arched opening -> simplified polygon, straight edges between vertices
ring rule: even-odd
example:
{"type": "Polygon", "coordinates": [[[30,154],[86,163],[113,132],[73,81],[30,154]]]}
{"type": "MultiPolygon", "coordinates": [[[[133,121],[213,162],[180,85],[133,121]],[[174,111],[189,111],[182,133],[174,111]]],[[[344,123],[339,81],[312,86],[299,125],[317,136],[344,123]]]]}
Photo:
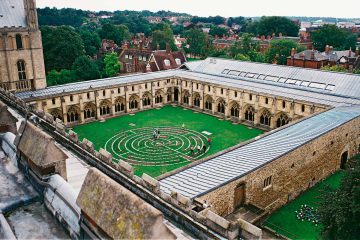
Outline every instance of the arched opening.
{"type": "Polygon", "coordinates": [[[116,113],[125,111],[125,100],[122,98],[117,98],[115,102],[115,111],[116,113]]]}
{"type": "Polygon", "coordinates": [[[346,166],[348,159],[348,151],[345,151],[341,156],[341,160],[340,167],[341,169],[345,169],[346,167],[346,166]]]}
{"type": "Polygon", "coordinates": [[[249,121],[254,122],[254,117],[255,109],[251,106],[250,106],[246,109],[245,114],[245,120],[249,121]]]}
{"type": "Polygon", "coordinates": [[[232,117],[237,117],[238,119],[239,115],[239,108],[238,104],[234,103],[236,104],[233,104],[230,110],[230,113],[232,117]]]}
{"type": "Polygon", "coordinates": [[[174,90],[174,101],[177,102],[179,101],[179,90],[180,89],[176,88],[174,90]]]}
{"type": "Polygon", "coordinates": [[[167,92],[167,102],[171,102],[172,100],[172,93],[171,89],[168,89],[167,92]]]}
{"type": "Polygon", "coordinates": [[[137,109],[138,107],[138,99],[137,101],[136,96],[135,98],[134,96],[130,98],[129,103],[129,109],[134,110],[132,109],[137,109]]]}
{"type": "Polygon", "coordinates": [[[95,104],[91,103],[89,103],[84,106],[84,119],[95,118],[96,114],[96,108],[95,104]]]}
{"type": "Polygon", "coordinates": [[[278,119],[277,120],[277,127],[280,127],[285,125],[289,123],[289,121],[290,121],[288,116],[284,113],[281,113],[278,119]]]}
{"type": "Polygon", "coordinates": [[[158,104],[163,102],[163,98],[162,94],[163,96],[162,92],[158,91],[157,93],[156,91],[155,98],[155,104],[158,104]]]}
{"type": "Polygon", "coordinates": [[[260,118],[260,124],[268,126],[270,126],[271,120],[271,114],[268,110],[264,110],[261,115],[260,118]]]}
{"type": "Polygon", "coordinates": [[[19,34],[17,34],[16,37],[16,48],[19,49],[23,49],[23,45],[22,36],[19,34]]]}
{"type": "Polygon", "coordinates": [[[223,114],[225,114],[225,102],[224,100],[220,100],[217,105],[217,112],[223,114]]]}
{"type": "Polygon", "coordinates": [[[212,107],[213,99],[210,97],[206,97],[205,104],[205,110],[208,110],[212,111],[212,107]]]}
{"type": "Polygon", "coordinates": [[[63,120],[63,118],[62,113],[60,109],[52,109],[50,112],[50,114],[54,117],[54,121],[57,119],[63,120]]]}
{"type": "Polygon", "coordinates": [[[188,91],[184,91],[183,96],[183,103],[185,104],[189,104],[189,97],[190,95],[188,91]]]}
{"type": "Polygon", "coordinates": [[[151,105],[151,97],[149,93],[145,93],[143,96],[142,100],[143,102],[143,106],[146,107],[151,105]]]}
{"type": "Polygon", "coordinates": [[[110,114],[111,112],[111,104],[107,101],[102,101],[100,104],[100,114],[101,116],[110,114]]]}
{"type": "Polygon", "coordinates": [[[18,76],[19,80],[25,80],[27,79],[26,70],[25,61],[23,60],[19,60],[17,63],[18,76]]]}
{"type": "Polygon", "coordinates": [[[67,112],[67,120],[70,124],[71,123],[79,121],[80,112],[78,108],[76,107],[70,107],[68,111],[67,112]]]}
{"type": "Polygon", "coordinates": [[[200,107],[200,95],[199,94],[195,94],[194,97],[193,101],[193,105],[197,107],[200,107]]]}

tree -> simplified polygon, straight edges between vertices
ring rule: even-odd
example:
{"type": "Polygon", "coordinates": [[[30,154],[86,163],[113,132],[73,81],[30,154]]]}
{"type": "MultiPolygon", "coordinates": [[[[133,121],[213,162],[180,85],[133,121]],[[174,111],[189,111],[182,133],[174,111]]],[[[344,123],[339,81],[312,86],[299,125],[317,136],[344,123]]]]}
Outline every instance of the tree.
{"type": "Polygon", "coordinates": [[[113,24],[107,23],[103,25],[99,32],[99,36],[103,39],[107,39],[115,41],[115,43],[116,43],[120,45],[123,41],[132,39],[131,38],[131,35],[127,26],[123,25],[114,26],[113,24]]]}
{"type": "Polygon", "coordinates": [[[213,36],[220,36],[218,37],[224,36],[228,34],[228,30],[227,29],[215,26],[211,26],[209,34],[213,36]]]}
{"type": "Polygon", "coordinates": [[[64,69],[64,70],[59,71],[53,70],[48,73],[47,78],[47,85],[50,86],[64,84],[75,82],[76,82],[76,77],[73,71],[64,69]]]}
{"type": "Polygon", "coordinates": [[[112,53],[106,54],[104,60],[105,67],[105,71],[107,75],[107,76],[112,77],[116,76],[119,73],[120,69],[120,65],[117,54],[114,52],[112,53]]]}
{"type": "Polygon", "coordinates": [[[47,7],[43,9],[37,9],[38,16],[39,20],[39,24],[42,26],[48,25],[49,26],[61,26],[66,25],[70,26],[77,27],[81,26],[85,21],[85,16],[86,18],[87,13],[86,11],[67,8],[60,9],[47,7]]]}
{"type": "Polygon", "coordinates": [[[324,239],[360,239],[360,226],[359,222],[360,216],[360,155],[357,155],[353,160],[355,165],[345,170],[344,176],[341,181],[339,189],[336,190],[329,187],[327,191],[325,191],[320,200],[320,205],[318,209],[320,217],[320,220],[323,226],[322,231],[322,235],[324,239]]]}
{"type": "Polygon", "coordinates": [[[153,49],[157,49],[157,45],[160,45],[160,49],[164,49],[166,48],[166,44],[170,44],[170,48],[173,50],[175,50],[177,49],[174,42],[174,37],[173,32],[169,24],[164,23],[157,25],[157,26],[155,31],[153,31],[152,36],[152,47],[153,49]]]}
{"type": "Polygon", "coordinates": [[[274,33],[278,36],[280,32],[281,33],[285,36],[294,36],[294,37],[298,36],[299,30],[299,26],[289,19],[285,17],[281,17],[275,16],[267,17],[263,16],[259,21],[248,23],[247,30],[247,32],[254,33],[252,34],[267,35],[271,35],[274,33]]]}
{"type": "Polygon", "coordinates": [[[341,66],[335,65],[333,66],[325,66],[320,69],[323,70],[328,71],[343,72],[347,72],[347,69],[341,66]]]}
{"type": "Polygon", "coordinates": [[[335,25],[324,25],[317,30],[311,33],[311,38],[313,42],[313,46],[318,50],[320,51],[324,51],[326,46],[326,45],[333,46],[335,49],[340,50],[346,50],[350,48],[350,47],[354,49],[355,49],[356,39],[356,35],[351,33],[345,30],[339,28],[335,25]]]}
{"type": "Polygon", "coordinates": [[[93,31],[90,31],[86,29],[81,29],[80,31],[80,35],[84,44],[86,54],[91,57],[92,57],[96,54],[98,50],[101,46],[101,41],[99,36],[97,32],[93,31]]]}
{"type": "Polygon", "coordinates": [[[97,65],[86,56],[79,56],[75,61],[72,67],[72,69],[77,79],[78,80],[82,81],[84,80],[88,80],[99,79],[100,77],[100,72],[97,65]]]}
{"type": "Polygon", "coordinates": [[[290,56],[292,48],[294,48],[298,50],[298,52],[300,52],[304,49],[301,49],[299,45],[295,42],[291,40],[279,39],[280,40],[275,40],[271,41],[271,45],[266,53],[266,61],[269,63],[276,63],[280,65],[286,65],[288,55],[289,56],[290,56]]]}
{"type": "Polygon", "coordinates": [[[187,38],[186,43],[189,47],[190,48],[185,48],[185,51],[195,56],[206,57],[210,50],[208,37],[203,31],[196,29],[191,29],[185,32],[185,37],[187,38]]]}
{"type": "Polygon", "coordinates": [[[239,54],[234,57],[235,60],[247,61],[251,61],[250,57],[246,55],[242,54],[239,54]]]}
{"type": "Polygon", "coordinates": [[[82,40],[80,36],[73,28],[65,26],[59,27],[42,27],[42,36],[44,55],[46,70],[48,72],[55,69],[55,70],[70,69],[76,58],[85,54],[85,49],[82,40]]]}

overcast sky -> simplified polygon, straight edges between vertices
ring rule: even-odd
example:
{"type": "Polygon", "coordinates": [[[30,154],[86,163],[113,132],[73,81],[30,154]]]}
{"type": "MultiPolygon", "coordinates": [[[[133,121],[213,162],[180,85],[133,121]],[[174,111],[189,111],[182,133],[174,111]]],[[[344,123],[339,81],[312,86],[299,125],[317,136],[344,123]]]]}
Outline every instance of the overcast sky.
{"type": "Polygon", "coordinates": [[[182,12],[200,16],[212,16],[219,15],[227,17],[234,16],[272,16],[276,15],[281,16],[311,16],[334,17],[360,18],[360,0],[354,0],[337,1],[327,0],[302,0],[298,1],[290,0],[203,0],[180,0],[176,1],[172,0],[37,0],[37,7],[56,7],[60,8],[67,7],[96,11],[103,10],[115,11],[116,10],[148,10],[152,11],[167,10],[178,12],[182,12]]]}

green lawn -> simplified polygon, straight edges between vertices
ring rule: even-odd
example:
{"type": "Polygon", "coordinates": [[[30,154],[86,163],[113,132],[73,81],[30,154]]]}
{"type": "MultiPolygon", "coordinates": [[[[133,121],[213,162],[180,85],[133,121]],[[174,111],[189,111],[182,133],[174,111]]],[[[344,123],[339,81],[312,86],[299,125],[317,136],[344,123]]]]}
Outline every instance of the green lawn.
{"type": "Polygon", "coordinates": [[[339,188],[340,182],[343,175],[343,171],[338,171],[302,194],[297,198],[293,201],[278,210],[271,215],[264,221],[264,225],[285,236],[292,239],[320,239],[319,235],[321,231],[321,223],[317,226],[314,224],[307,221],[301,221],[296,218],[295,211],[299,211],[300,207],[305,204],[315,208],[318,206],[319,200],[319,196],[321,196],[324,190],[324,186],[328,185],[333,188],[339,188]]]}
{"type": "MultiPolygon", "coordinates": [[[[195,156],[193,160],[200,159],[260,135],[263,131],[256,129],[252,129],[240,124],[234,125],[230,121],[220,120],[215,117],[190,110],[185,110],[181,107],[165,106],[160,109],[155,109],[139,112],[134,115],[126,115],[114,118],[108,119],[104,122],[94,122],[74,127],[74,131],[79,134],[80,139],[86,138],[93,142],[96,148],[104,147],[108,140],[114,137],[107,145],[107,150],[112,153],[114,158],[127,159],[134,166],[135,174],[140,175],[144,172],[153,176],[158,176],[164,173],[186,165],[190,162],[188,158],[190,155],[190,146],[200,145],[207,141],[208,136],[201,132],[206,131],[211,133],[212,144],[206,153],[195,156]],[[176,128],[171,136],[157,141],[152,141],[152,129],[156,127],[164,127],[164,126],[176,128]],[[143,161],[144,165],[131,162],[135,157],[137,161],[143,161]],[[181,131],[183,123],[189,131],[182,133],[181,131]],[[160,146],[154,146],[157,142],[160,146]],[[128,148],[124,149],[125,144],[128,148]]],[[[163,135],[166,135],[166,131],[162,130],[163,135]]]]}

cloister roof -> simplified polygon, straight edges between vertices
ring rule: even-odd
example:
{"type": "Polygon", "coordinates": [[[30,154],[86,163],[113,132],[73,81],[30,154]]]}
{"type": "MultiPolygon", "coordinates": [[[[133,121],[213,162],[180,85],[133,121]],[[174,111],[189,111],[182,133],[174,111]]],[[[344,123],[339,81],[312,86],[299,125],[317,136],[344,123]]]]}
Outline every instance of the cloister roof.
{"type": "Polygon", "coordinates": [[[73,92],[114,87],[124,84],[134,84],[159,79],[175,77],[200,81],[207,83],[220,85],[225,88],[230,87],[241,89],[272,96],[283,97],[320,104],[332,106],[337,106],[353,104],[360,104],[360,75],[329,72],[316,70],[257,63],[217,59],[210,58],[193,64],[187,63],[184,65],[191,70],[171,70],[152,73],[137,74],[68,84],[50,87],[40,90],[18,93],[17,96],[23,99],[29,99],[44,98],[55,95],[67,95],[73,92]]]}
{"type": "Polygon", "coordinates": [[[160,180],[160,184],[161,190],[169,194],[174,190],[186,197],[193,198],[203,195],[251,172],[295,149],[338,127],[343,124],[360,116],[360,106],[345,106],[335,108],[299,122],[282,129],[278,130],[257,140],[204,162],[186,169],[175,174],[160,180]]]}

